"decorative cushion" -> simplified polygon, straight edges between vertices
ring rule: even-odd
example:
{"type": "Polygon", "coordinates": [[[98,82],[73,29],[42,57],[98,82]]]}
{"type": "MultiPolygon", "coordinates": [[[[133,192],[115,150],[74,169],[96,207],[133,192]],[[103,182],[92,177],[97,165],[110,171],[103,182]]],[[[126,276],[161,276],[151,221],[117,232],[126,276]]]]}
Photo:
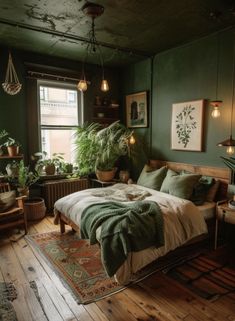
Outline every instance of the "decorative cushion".
{"type": "Polygon", "coordinates": [[[190,199],[195,205],[201,205],[205,202],[207,195],[208,192],[211,186],[215,183],[213,178],[211,177],[206,176],[202,176],[194,187],[192,195],[190,199]]]}
{"type": "Polygon", "coordinates": [[[154,189],[159,191],[161,187],[163,181],[166,175],[167,171],[167,167],[166,166],[159,168],[161,169],[154,170],[152,169],[151,171],[151,167],[147,165],[145,165],[137,181],[137,184],[145,187],[154,189]]]}
{"type": "Polygon", "coordinates": [[[15,191],[10,191],[8,192],[0,193],[0,213],[6,211],[14,205],[16,201],[16,195],[15,191]]]}
{"type": "Polygon", "coordinates": [[[162,184],[160,191],[165,193],[169,193],[170,186],[171,182],[171,178],[174,176],[180,175],[178,173],[170,169],[168,169],[167,172],[166,176],[162,184]]]}
{"type": "Polygon", "coordinates": [[[185,199],[190,199],[193,192],[194,187],[198,182],[201,176],[202,175],[190,174],[186,174],[182,175],[172,176],[170,180],[171,180],[169,190],[169,194],[185,199]]]}

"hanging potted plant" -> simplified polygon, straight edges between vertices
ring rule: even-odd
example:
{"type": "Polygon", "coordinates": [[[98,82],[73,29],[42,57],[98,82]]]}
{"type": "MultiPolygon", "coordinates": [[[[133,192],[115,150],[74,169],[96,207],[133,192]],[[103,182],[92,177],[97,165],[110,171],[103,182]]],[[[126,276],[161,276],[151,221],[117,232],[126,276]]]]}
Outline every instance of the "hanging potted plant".
{"type": "Polygon", "coordinates": [[[13,138],[12,137],[8,137],[5,143],[4,144],[7,148],[8,153],[10,157],[13,157],[18,155],[19,153],[19,148],[20,146],[19,142],[18,142],[13,138]]]}

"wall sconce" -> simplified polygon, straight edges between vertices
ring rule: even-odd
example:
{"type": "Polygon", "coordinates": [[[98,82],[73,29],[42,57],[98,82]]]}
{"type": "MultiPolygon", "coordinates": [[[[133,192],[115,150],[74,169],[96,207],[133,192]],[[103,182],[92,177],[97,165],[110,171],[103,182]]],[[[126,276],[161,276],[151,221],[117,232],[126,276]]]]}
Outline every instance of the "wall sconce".
{"type": "Polygon", "coordinates": [[[222,101],[217,99],[218,93],[218,88],[219,70],[219,46],[219,34],[217,34],[217,60],[216,77],[216,98],[215,100],[210,102],[210,104],[213,108],[211,115],[213,118],[217,118],[220,117],[220,112],[219,108],[221,107],[222,103],[222,101]]]}
{"type": "Polygon", "coordinates": [[[87,2],[83,5],[82,9],[83,13],[88,16],[92,18],[92,22],[91,29],[89,33],[89,39],[88,44],[86,50],[86,54],[83,62],[81,79],[80,80],[77,86],[78,89],[82,91],[86,91],[88,86],[87,87],[87,83],[85,75],[85,64],[89,53],[94,53],[98,51],[98,53],[101,65],[102,71],[102,77],[101,88],[100,86],[101,91],[106,92],[109,90],[109,86],[107,80],[105,79],[104,72],[104,66],[103,59],[100,47],[96,39],[95,32],[95,18],[96,18],[102,15],[104,11],[104,7],[98,4],[89,2],[87,2]]]}
{"type": "Polygon", "coordinates": [[[231,155],[234,154],[235,150],[235,141],[232,137],[233,121],[233,116],[234,98],[234,88],[235,78],[234,80],[235,74],[235,43],[234,45],[233,62],[233,71],[232,88],[232,105],[231,110],[230,127],[230,137],[227,139],[217,144],[217,146],[222,146],[227,147],[226,150],[227,154],[231,155]]]}

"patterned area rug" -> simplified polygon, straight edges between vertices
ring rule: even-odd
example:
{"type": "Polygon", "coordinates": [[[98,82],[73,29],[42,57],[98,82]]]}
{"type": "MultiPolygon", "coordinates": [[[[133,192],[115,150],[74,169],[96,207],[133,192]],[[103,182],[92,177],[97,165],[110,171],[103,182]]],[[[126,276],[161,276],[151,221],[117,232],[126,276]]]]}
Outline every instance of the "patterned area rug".
{"type": "Polygon", "coordinates": [[[187,261],[172,268],[167,268],[162,271],[172,278],[173,278],[196,294],[205,299],[213,301],[224,295],[234,293],[235,289],[235,269],[229,264],[228,260],[222,263],[219,263],[209,257],[205,254],[199,255],[191,260],[187,260],[187,261]]]}
{"type": "MultiPolygon", "coordinates": [[[[100,250],[98,245],[89,246],[89,241],[79,239],[77,234],[67,233],[62,235],[58,232],[51,232],[48,233],[26,236],[26,238],[34,248],[39,249],[40,252],[52,268],[60,277],[65,286],[72,290],[74,296],[78,303],[86,304],[100,299],[120,291],[126,288],[117,284],[114,279],[107,276],[103,268],[100,258],[100,250]]],[[[160,259],[152,264],[149,265],[136,274],[133,280],[132,284],[137,282],[155,272],[171,266],[172,264],[176,264],[182,261],[184,257],[181,255],[174,258],[170,255],[162,259],[160,259]]]]}

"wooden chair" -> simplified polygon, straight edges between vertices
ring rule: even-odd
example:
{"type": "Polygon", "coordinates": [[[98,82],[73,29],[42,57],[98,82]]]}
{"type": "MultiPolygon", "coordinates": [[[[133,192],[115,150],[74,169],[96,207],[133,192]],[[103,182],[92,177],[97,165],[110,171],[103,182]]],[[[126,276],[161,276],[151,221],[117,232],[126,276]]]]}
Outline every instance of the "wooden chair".
{"type": "MultiPolygon", "coordinates": [[[[27,233],[27,218],[24,212],[23,203],[25,197],[21,197],[17,197],[16,200],[16,205],[4,212],[0,212],[0,231],[4,229],[21,225],[24,225],[25,233],[26,235],[27,233]]],[[[10,185],[7,183],[0,183],[0,193],[2,193],[10,191],[10,185]]]]}

